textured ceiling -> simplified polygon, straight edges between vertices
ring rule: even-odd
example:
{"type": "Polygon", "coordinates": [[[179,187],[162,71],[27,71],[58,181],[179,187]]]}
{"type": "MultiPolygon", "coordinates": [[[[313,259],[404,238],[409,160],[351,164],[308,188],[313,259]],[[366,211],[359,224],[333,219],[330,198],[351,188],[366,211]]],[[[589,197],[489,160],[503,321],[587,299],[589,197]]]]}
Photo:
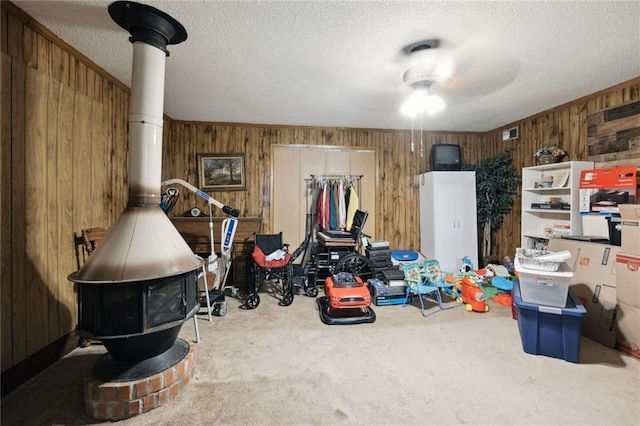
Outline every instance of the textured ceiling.
{"type": "MultiPolygon", "coordinates": [[[[402,83],[402,75],[413,59],[401,53],[404,46],[423,39],[440,39],[440,48],[429,51],[430,60],[453,69],[451,77],[435,84],[432,90],[443,97],[448,107],[436,115],[423,118],[423,128],[431,130],[487,131],[631,79],[640,76],[640,1],[491,2],[487,1],[291,1],[140,1],[166,12],[183,24],[189,35],[184,43],[169,47],[171,54],[166,63],[165,113],[177,120],[364,128],[411,129],[411,120],[399,114],[399,108],[411,89],[402,83]]],[[[126,33],[113,22],[106,11],[110,1],[77,1],[13,1],[16,5],[129,87],[133,52],[126,33]]]]}

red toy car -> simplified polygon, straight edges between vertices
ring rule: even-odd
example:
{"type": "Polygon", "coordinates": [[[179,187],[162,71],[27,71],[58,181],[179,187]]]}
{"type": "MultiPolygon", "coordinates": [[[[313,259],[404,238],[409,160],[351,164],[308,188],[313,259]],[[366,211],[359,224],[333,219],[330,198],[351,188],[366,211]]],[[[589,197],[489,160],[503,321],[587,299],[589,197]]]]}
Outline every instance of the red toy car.
{"type": "Polygon", "coordinates": [[[465,303],[465,309],[469,312],[473,311],[478,312],[489,312],[489,307],[486,302],[485,294],[479,284],[470,276],[465,276],[462,280],[462,295],[455,300],[459,303],[465,303]]]}
{"type": "Polygon", "coordinates": [[[369,308],[371,301],[371,296],[368,287],[359,276],[354,276],[347,272],[340,272],[326,278],[325,283],[325,293],[328,297],[331,309],[358,308],[369,308]]]}
{"type": "Polygon", "coordinates": [[[326,324],[332,325],[339,324],[351,324],[370,323],[375,322],[376,318],[375,313],[371,307],[371,296],[369,288],[359,277],[347,272],[339,272],[330,276],[325,279],[325,292],[326,296],[321,297],[317,299],[321,320],[326,324]]]}

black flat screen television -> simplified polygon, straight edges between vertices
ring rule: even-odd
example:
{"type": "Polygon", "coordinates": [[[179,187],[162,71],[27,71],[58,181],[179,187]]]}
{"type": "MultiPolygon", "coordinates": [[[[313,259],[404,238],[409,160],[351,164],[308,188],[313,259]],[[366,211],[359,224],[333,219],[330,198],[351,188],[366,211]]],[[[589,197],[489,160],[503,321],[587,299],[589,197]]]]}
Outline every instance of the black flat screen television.
{"type": "Polygon", "coordinates": [[[434,171],[460,171],[462,167],[462,153],[459,145],[451,144],[436,144],[432,146],[431,153],[431,169],[434,171]]]}

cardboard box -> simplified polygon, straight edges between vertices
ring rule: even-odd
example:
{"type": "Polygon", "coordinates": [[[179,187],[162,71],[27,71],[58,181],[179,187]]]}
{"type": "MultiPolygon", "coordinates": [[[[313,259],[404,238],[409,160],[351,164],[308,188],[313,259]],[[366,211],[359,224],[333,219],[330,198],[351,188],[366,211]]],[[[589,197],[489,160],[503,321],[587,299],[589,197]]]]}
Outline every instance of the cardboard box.
{"type": "Polygon", "coordinates": [[[596,237],[598,237],[609,240],[609,229],[607,220],[606,216],[598,214],[581,214],[582,226],[582,235],[596,237]]]}
{"type": "Polygon", "coordinates": [[[616,256],[620,251],[621,247],[602,244],[563,239],[553,239],[549,241],[548,250],[553,251],[569,250],[573,257],[566,262],[573,271],[573,276],[570,280],[570,288],[581,301],[587,312],[583,320],[582,334],[590,339],[610,347],[615,347],[616,341],[616,323],[615,325],[617,299],[616,256]]]}
{"type": "Polygon", "coordinates": [[[632,204],[636,202],[636,196],[637,180],[636,176],[637,166],[619,166],[621,167],[606,168],[581,171],[579,199],[580,213],[587,213],[594,212],[601,213],[619,213],[619,206],[625,204],[632,204]]]}
{"type": "Polygon", "coordinates": [[[564,239],[551,239],[548,244],[547,250],[552,251],[557,251],[568,250],[572,256],[566,263],[569,269],[573,271],[573,276],[571,280],[571,284],[587,284],[593,292],[597,284],[616,287],[616,257],[617,253],[621,252],[621,247],[604,244],[564,239]]]}
{"type": "MultiPolygon", "coordinates": [[[[617,301],[640,309],[640,255],[635,255],[624,253],[619,253],[616,255],[617,269],[617,273],[616,277],[617,283],[617,301]]],[[[637,325],[640,330],[640,322],[637,325]]]]}
{"type": "Polygon", "coordinates": [[[640,255],[640,205],[638,204],[619,205],[620,213],[622,219],[620,224],[621,226],[621,247],[623,252],[640,255]]]}
{"type": "Polygon", "coordinates": [[[617,330],[617,311],[616,288],[604,285],[596,285],[592,291],[583,284],[579,284],[571,287],[571,289],[578,297],[587,311],[584,319],[582,333],[585,337],[612,348],[616,345],[617,338],[616,334],[617,330]]]}
{"type": "Polygon", "coordinates": [[[618,303],[617,310],[617,346],[622,350],[640,358],[640,308],[635,307],[622,303],[618,303]]]}
{"type": "MultiPolygon", "coordinates": [[[[403,304],[407,298],[406,295],[406,287],[399,287],[401,286],[391,287],[387,286],[383,281],[377,278],[367,280],[368,285],[372,298],[373,303],[377,306],[403,304]]],[[[407,303],[411,303],[411,296],[408,297],[407,303]]]]}

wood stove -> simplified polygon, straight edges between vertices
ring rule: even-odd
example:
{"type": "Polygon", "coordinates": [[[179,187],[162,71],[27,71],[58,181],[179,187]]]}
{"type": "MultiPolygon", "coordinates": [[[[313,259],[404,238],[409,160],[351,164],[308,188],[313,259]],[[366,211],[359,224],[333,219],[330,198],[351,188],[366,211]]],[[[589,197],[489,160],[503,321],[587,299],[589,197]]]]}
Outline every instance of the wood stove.
{"type": "Polygon", "coordinates": [[[196,296],[197,286],[197,272],[204,262],[195,255],[160,207],[165,58],[169,55],[167,45],[180,43],[188,38],[184,27],[169,15],[152,7],[128,1],[117,1],[109,6],[108,11],[113,20],[131,34],[130,40],[133,45],[133,64],[129,121],[129,191],[127,207],[83,266],[68,278],[78,286],[79,315],[77,331],[81,336],[102,341],[108,352],[94,367],[96,378],[107,381],[123,381],[152,375],[180,361],[189,352],[189,345],[177,337],[184,322],[195,315],[199,309],[196,296]]]}

